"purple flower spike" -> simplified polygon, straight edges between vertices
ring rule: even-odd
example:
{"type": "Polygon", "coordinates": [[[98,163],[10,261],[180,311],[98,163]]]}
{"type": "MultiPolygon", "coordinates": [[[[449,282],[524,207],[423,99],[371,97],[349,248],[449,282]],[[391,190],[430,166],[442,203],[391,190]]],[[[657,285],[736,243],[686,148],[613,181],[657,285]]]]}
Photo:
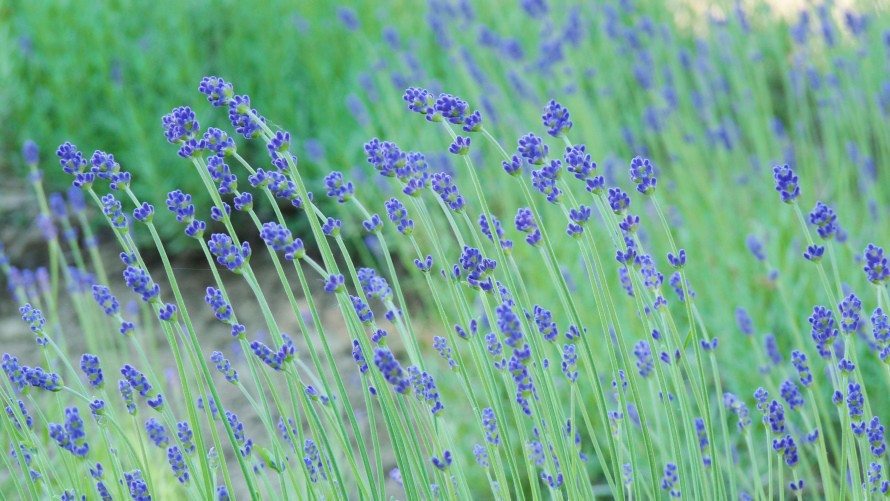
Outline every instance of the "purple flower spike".
{"type": "Polygon", "coordinates": [[[226,105],[232,98],[234,93],[232,84],[226,82],[221,78],[213,76],[207,76],[202,79],[199,85],[199,92],[206,95],[209,101],[212,105],[217,107],[226,105]]]}
{"type": "Polygon", "coordinates": [[[519,139],[517,153],[523,158],[531,164],[538,165],[544,164],[545,160],[549,153],[549,149],[542,139],[531,132],[519,139]]]}
{"type": "Polygon", "coordinates": [[[545,108],[545,112],[542,116],[543,123],[548,130],[548,134],[554,137],[558,137],[566,135],[573,125],[570,119],[570,114],[568,110],[560,104],[554,100],[550,100],[548,104],[545,108]]]}
{"type": "Polygon", "coordinates": [[[456,155],[465,155],[469,152],[469,148],[471,141],[470,137],[457,136],[454,141],[449,147],[449,152],[456,155]]]}
{"type": "Polygon", "coordinates": [[[684,267],[686,263],[686,253],[685,249],[680,249],[676,256],[669,252],[667,256],[669,262],[675,269],[679,269],[684,267]]]}
{"type": "Polygon", "coordinates": [[[654,167],[647,158],[635,157],[631,162],[629,173],[632,180],[637,186],[637,191],[646,195],[650,194],[654,191],[657,181],[654,172],[654,167]]]}
{"type": "Polygon", "coordinates": [[[868,244],[863,254],[865,265],[863,269],[865,272],[869,281],[877,285],[885,283],[890,279],[890,267],[888,267],[888,261],[884,254],[884,249],[873,244],[868,244]]]}
{"type": "Polygon", "coordinates": [[[789,204],[794,202],[800,196],[799,178],[787,164],[783,166],[775,166],[773,170],[775,185],[775,189],[780,195],[783,202],[789,204]]]}
{"type": "Polygon", "coordinates": [[[345,277],[341,274],[334,275],[330,275],[325,281],[324,288],[325,292],[331,293],[335,293],[340,292],[345,290],[345,277]]]}

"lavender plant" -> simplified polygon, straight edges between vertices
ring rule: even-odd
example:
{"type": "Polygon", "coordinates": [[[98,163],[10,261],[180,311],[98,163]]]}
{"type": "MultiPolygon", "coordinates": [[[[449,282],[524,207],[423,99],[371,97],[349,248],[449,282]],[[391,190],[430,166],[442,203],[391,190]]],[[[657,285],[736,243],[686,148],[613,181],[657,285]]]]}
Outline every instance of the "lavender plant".
{"type": "MultiPolygon", "coordinates": [[[[139,170],[125,170],[112,154],[97,150],[89,158],[68,141],[55,151],[62,171],[74,178],[67,199],[45,192],[36,144],[23,149],[50,258],[49,268],[29,279],[0,253],[0,264],[37,346],[33,354],[5,353],[2,364],[4,492],[25,498],[217,498],[502,499],[801,498],[862,499],[888,495],[880,390],[890,376],[889,265],[880,241],[866,244],[855,259],[842,251],[852,245],[833,208],[819,200],[807,215],[801,207],[820,183],[788,164],[773,167],[774,211],[799,221],[800,250],[785,267],[816,283],[818,303],[795,311],[786,287],[799,286],[797,277],[779,276],[759,237],[748,238],[753,265],[763,264],[790,328],[732,305],[736,318],[719,324],[701,312],[715,298],[694,292],[691,271],[710,267],[685,226],[672,223],[668,204],[687,194],[665,188],[678,181],[656,158],[628,157],[622,179],[593,160],[603,154],[574,131],[577,113],[555,100],[542,101],[543,115],[514,143],[489,124],[488,112],[455,95],[415,86],[403,91],[402,121],[412,121],[461,167],[439,171],[426,155],[378,137],[364,143],[365,170],[379,172],[379,188],[332,169],[320,180],[307,178],[296,157],[298,138],[266,118],[226,80],[210,75],[197,86],[215,112],[226,112],[232,129],[202,128],[195,108],[177,106],[160,120],[164,137],[205,188],[212,206],[195,206],[192,195],[176,189],[166,196],[167,215],[133,193],[139,170]],[[175,219],[209,272],[202,302],[189,296],[178,259],[169,253],[158,229],[163,216],[175,219]],[[102,216],[119,249],[119,263],[105,258],[85,216],[87,199],[102,216]],[[728,376],[722,362],[743,349],[759,374],[746,380],[728,376]],[[262,166],[243,157],[238,143],[263,145],[269,159],[262,166]],[[763,427],[753,426],[749,406],[757,408],[763,427]],[[124,308],[115,288],[137,301],[124,308]],[[758,333],[756,325],[776,325],[776,334],[758,333]],[[155,248],[139,248],[139,234],[148,236],[155,248]],[[197,323],[202,308],[216,325],[197,323]],[[479,163],[480,149],[499,161],[479,163]],[[741,335],[723,334],[736,321],[741,335]],[[362,235],[366,250],[349,244],[362,235]],[[275,273],[261,276],[260,262],[275,273]]],[[[362,26],[354,11],[343,8],[338,15],[351,31],[362,26]]],[[[544,2],[522,2],[530,16],[548,12],[544,2]]],[[[762,176],[756,190],[769,193],[769,177],[762,176]]]]}

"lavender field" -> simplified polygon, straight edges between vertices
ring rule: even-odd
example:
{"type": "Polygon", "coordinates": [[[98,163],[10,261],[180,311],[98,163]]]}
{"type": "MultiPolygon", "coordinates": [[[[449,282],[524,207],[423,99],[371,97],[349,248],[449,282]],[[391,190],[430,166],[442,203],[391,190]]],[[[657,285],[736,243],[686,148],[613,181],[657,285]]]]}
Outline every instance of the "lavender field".
{"type": "Polygon", "coordinates": [[[0,195],[0,331],[4,345],[0,381],[0,495],[13,499],[751,499],[884,499],[890,492],[884,423],[890,420],[890,269],[884,248],[890,244],[890,13],[882,3],[652,2],[627,0],[596,2],[431,0],[371,3],[115,5],[37,2],[10,6],[0,24],[8,63],[0,195]]]}

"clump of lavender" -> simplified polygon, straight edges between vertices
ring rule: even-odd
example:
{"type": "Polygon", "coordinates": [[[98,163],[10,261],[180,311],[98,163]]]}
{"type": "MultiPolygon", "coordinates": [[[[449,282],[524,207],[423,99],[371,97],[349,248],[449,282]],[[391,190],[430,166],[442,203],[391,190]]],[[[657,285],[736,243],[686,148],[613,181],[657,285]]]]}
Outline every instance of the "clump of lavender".
{"type": "MultiPolygon", "coordinates": [[[[486,29],[464,31],[500,57],[523,62],[525,76],[504,77],[526,101],[546,102],[540,122],[508,151],[494,135],[506,127],[492,102],[499,95],[483,70],[465,63],[487,95],[479,100],[409,86],[402,97],[418,133],[440,134],[437,152],[416,152],[377,137],[364,144],[367,167],[314,174],[301,163],[304,140],[263,117],[253,101],[220,77],[204,77],[197,90],[229,121],[232,133],[201,126],[200,109],[179,105],[162,118],[159,131],[207,191],[209,206],[178,189],[167,194],[165,213],[137,196],[130,186],[144,181],[103,150],[87,157],[68,142],[56,154],[82,201],[44,195],[34,146],[24,152],[42,211],[39,225],[53,257],[51,270],[29,275],[12,269],[0,251],[0,263],[39,347],[40,366],[30,367],[4,354],[8,465],[24,474],[11,476],[19,497],[64,496],[151,498],[170,493],[198,498],[252,497],[470,499],[475,497],[588,499],[606,485],[612,497],[639,499],[662,495],[672,498],[772,498],[774,490],[842,498],[860,485],[867,494],[884,491],[885,434],[870,368],[889,359],[886,284],[890,274],[883,248],[870,243],[858,258],[865,275],[847,273],[851,260],[839,251],[846,238],[833,208],[819,201],[806,219],[799,208],[811,191],[792,157],[772,171],[775,190],[801,221],[801,248],[823,290],[793,292],[770,267],[769,301],[786,307],[785,315],[767,315],[747,296],[747,309],[721,301],[700,273],[711,273],[708,249],[676,245],[691,234],[673,155],[624,128],[621,146],[605,126],[596,143],[574,144],[596,113],[577,109],[580,88],[560,88],[561,101],[540,99],[535,74],[548,75],[548,92],[557,94],[559,63],[597,28],[633,66],[626,76],[657,98],[641,119],[660,138],[683,100],[698,103],[684,121],[708,117],[708,130],[664,143],[679,152],[707,141],[710,157],[723,160],[743,148],[736,121],[722,114],[727,83],[678,97],[676,69],[710,84],[723,53],[708,54],[704,44],[667,65],[672,39],[654,20],[605,6],[601,28],[586,22],[588,10],[570,9],[561,28],[544,2],[523,2],[523,10],[547,23],[538,59],[526,59],[524,44],[486,29]],[[174,218],[209,272],[194,306],[158,230],[174,218]],[[109,262],[79,243],[71,223],[85,200],[90,200],[120,248],[120,262],[109,262]],[[818,293],[807,340],[800,331],[800,301],[818,293]],[[58,299],[69,295],[77,322],[59,320],[58,299]],[[89,353],[71,358],[68,345],[80,330],[89,353]],[[617,180],[615,157],[630,158],[628,176],[617,180]],[[748,405],[755,401],[764,427],[752,427],[748,405]],[[263,261],[276,271],[271,281],[256,271],[263,261]],[[732,326],[734,310],[739,337],[714,332],[732,326]],[[120,366],[116,392],[104,377],[120,366]],[[195,320],[196,307],[212,316],[208,326],[195,320]],[[139,248],[137,235],[149,237],[155,248],[139,248]],[[738,365],[767,369],[737,375],[738,365]],[[755,323],[776,333],[756,337],[755,323]],[[504,169],[486,169],[495,154],[504,169]],[[233,337],[213,338],[215,326],[233,337]]],[[[435,4],[430,20],[440,44],[453,44],[443,23],[454,19],[478,29],[472,6],[435,4]]],[[[374,27],[355,10],[337,10],[342,29],[364,33],[374,27]]],[[[365,124],[374,113],[353,93],[347,101],[365,124]]],[[[808,105],[824,95],[810,77],[800,100],[808,105]]],[[[768,260],[760,239],[748,238],[754,264],[768,260]]],[[[418,80],[421,65],[408,50],[403,59],[418,80]]],[[[865,33],[867,22],[849,21],[851,34],[865,33]]],[[[789,93],[797,92],[801,76],[788,76],[789,93]]],[[[750,143],[770,149],[788,138],[750,143]]],[[[713,199],[719,177],[705,177],[713,199]]],[[[390,32],[389,45],[403,51],[401,41],[390,32]]]]}

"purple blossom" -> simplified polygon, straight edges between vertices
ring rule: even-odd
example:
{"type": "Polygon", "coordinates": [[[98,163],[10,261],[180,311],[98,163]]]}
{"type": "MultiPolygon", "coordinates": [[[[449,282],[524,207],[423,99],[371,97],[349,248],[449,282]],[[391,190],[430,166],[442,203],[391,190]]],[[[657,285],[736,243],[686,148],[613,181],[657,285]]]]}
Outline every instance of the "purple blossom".
{"type": "Polygon", "coordinates": [[[787,164],[783,166],[775,166],[773,170],[775,185],[775,189],[780,195],[783,202],[791,204],[799,197],[800,193],[799,181],[798,177],[787,164]]]}
{"type": "Polygon", "coordinates": [[[532,133],[527,134],[518,140],[518,146],[517,153],[529,163],[535,165],[542,165],[549,153],[549,149],[542,139],[532,133]]]}
{"type": "Polygon", "coordinates": [[[864,251],[863,256],[865,263],[864,270],[869,281],[875,284],[884,284],[890,277],[890,268],[887,259],[884,255],[884,249],[870,243],[864,251]]]}
{"type": "Polygon", "coordinates": [[[468,154],[471,141],[471,137],[464,137],[457,135],[453,143],[449,147],[449,152],[456,155],[464,155],[468,154]]]}
{"type": "Polygon", "coordinates": [[[232,85],[221,78],[213,76],[209,76],[202,78],[199,87],[199,92],[206,95],[210,103],[214,106],[225,106],[232,98],[234,94],[232,85]]]}
{"type": "Polygon", "coordinates": [[[637,191],[643,194],[650,194],[654,191],[657,181],[654,171],[654,167],[649,160],[639,157],[635,157],[631,162],[629,172],[631,180],[637,185],[637,191]]]}
{"type": "Polygon", "coordinates": [[[568,110],[560,104],[554,100],[550,100],[545,109],[545,111],[541,118],[550,135],[554,137],[558,137],[566,135],[573,125],[573,123],[570,119],[570,114],[568,110]]]}

